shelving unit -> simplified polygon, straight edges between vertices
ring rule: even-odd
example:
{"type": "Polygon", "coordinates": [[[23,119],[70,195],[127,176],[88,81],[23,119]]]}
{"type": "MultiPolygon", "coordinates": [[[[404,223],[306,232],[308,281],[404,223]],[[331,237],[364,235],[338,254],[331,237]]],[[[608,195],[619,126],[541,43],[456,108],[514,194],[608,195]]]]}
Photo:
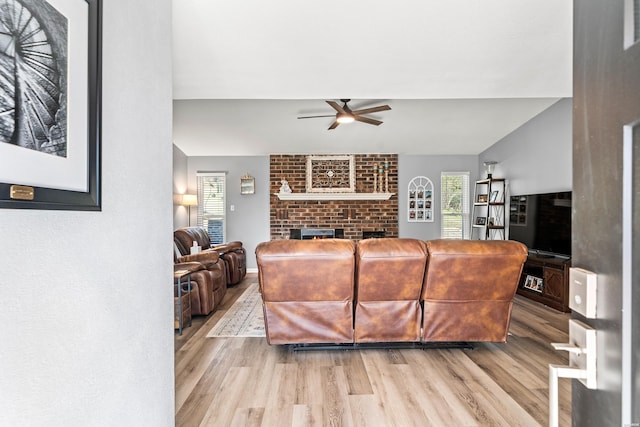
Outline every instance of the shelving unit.
{"type": "Polygon", "coordinates": [[[473,202],[473,209],[471,217],[471,239],[482,240],[505,240],[505,200],[506,182],[504,178],[490,178],[476,181],[473,202]]]}

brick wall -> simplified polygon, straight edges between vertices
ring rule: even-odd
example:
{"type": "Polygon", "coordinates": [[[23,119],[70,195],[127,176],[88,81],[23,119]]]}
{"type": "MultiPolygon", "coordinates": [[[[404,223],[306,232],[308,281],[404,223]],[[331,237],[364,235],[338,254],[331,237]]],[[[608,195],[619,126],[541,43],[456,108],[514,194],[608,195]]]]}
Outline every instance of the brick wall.
{"type": "Polygon", "coordinates": [[[304,193],[306,188],[306,155],[270,155],[270,232],[272,240],[287,239],[291,228],[342,228],[346,239],[361,240],[363,231],[374,231],[385,230],[385,237],[398,237],[398,178],[397,174],[398,158],[397,154],[355,154],[355,187],[357,193],[370,193],[374,191],[374,183],[373,172],[375,164],[389,163],[389,192],[395,194],[388,200],[336,200],[318,201],[306,200],[286,201],[278,199],[274,194],[279,192],[282,179],[286,179],[293,193],[304,193]]]}

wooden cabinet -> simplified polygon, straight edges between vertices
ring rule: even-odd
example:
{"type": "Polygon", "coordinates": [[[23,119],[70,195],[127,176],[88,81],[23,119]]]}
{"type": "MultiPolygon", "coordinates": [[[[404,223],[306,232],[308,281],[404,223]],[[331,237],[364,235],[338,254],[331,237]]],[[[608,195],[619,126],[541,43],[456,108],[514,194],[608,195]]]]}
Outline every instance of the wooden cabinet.
{"type": "Polygon", "coordinates": [[[568,304],[569,292],[569,269],[571,265],[571,260],[564,257],[542,257],[530,255],[525,263],[518,288],[517,293],[521,295],[546,305],[560,311],[566,312],[570,311],[568,304]]]}

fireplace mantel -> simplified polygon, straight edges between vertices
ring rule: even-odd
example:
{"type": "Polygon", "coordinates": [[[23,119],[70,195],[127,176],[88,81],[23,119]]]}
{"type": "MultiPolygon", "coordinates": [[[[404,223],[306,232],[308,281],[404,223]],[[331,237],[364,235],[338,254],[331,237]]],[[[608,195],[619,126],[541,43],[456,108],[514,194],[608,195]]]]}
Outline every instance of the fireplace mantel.
{"type": "Polygon", "coordinates": [[[313,200],[317,201],[326,200],[388,200],[396,193],[355,193],[350,193],[273,193],[281,200],[313,200]]]}

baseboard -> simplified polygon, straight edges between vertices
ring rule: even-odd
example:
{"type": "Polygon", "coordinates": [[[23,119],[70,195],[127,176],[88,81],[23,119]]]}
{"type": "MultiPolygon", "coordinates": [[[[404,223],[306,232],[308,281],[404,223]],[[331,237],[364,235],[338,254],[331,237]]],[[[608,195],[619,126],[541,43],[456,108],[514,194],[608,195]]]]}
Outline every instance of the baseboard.
{"type": "Polygon", "coordinates": [[[246,273],[258,273],[258,269],[257,267],[255,268],[248,268],[246,269],[246,273]]]}

